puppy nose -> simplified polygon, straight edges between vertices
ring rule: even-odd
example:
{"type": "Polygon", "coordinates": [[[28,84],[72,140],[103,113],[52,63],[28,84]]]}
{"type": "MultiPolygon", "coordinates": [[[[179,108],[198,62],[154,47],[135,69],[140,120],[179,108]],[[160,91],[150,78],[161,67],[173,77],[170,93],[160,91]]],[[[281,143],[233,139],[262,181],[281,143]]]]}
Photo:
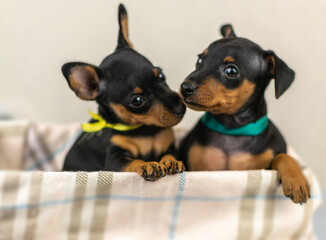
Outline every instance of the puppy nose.
{"type": "Polygon", "coordinates": [[[196,91],[197,87],[197,85],[195,83],[189,82],[188,81],[181,84],[181,92],[184,97],[186,97],[190,96],[196,91]]]}
{"type": "Polygon", "coordinates": [[[177,109],[176,107],[175,112],[176,116],[180,118],[183,117],[186,111],[186,107],[184,106],[182,102],[181,102],[179,106],[177,106],[177,109]]]}

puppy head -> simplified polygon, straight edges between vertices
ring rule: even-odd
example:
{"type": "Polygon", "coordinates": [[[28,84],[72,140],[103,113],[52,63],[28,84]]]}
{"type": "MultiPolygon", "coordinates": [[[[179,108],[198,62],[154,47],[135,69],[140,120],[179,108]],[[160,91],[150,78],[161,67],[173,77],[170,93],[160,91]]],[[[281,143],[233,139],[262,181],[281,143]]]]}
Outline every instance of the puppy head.
{"type": "Polygon", "coordinates": [[[185,112],[185,107],[177,93],[172,91],[166,83],[164,74],[159,67],[154,67],[150,61],[134,50],[132,45],[128,37],[128,21],[126,9],[120,3],[119,10],[119,33],[118,44],[115,52],[105,58],[102,62],[99,67],[90,64],[79,62],[73,62],[67,63],[62,66],[62,71],[70,87],[78,97],[84,100],[95,100],[104,110],[105,108],[110,116],[112,111],[116,118],[127,124],[133,125],[142,124],[163,127],[169,127],[175,125],[180,122],[185,112]]]}
{"type": "Polygon", "coordinates": [[[187,106],[195,110],[202,111],[208,111],[214,114],[234,114],[254,101],[263,95],[266,88],[271,79],[275,78],[275,94],[278,99],[289,87],[294,79],[294,72],[279,58],[271,51],[265,51],[258,45],[247,39],[236,37],[231,25],[225,25],[221,28],[221,32],[224,38],[214,42],[200,54],[196,64],[196,70],[189,75],[180,86],[180,95],[187,106]]]}

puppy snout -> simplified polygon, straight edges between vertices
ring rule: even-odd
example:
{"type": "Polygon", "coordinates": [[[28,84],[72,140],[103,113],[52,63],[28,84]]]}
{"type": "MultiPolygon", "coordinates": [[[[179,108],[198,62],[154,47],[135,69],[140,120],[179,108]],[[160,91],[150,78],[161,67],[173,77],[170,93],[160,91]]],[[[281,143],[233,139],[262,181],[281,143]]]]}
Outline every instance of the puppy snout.
{"type": "Polygon", "coordinates": [[[170,91],[169,91],[167,95],[163,97],[161,97],[161,101],[165,108],[175,117],[180,118],[178,119],[182,118],[186,111],[186,108],[183,102],[180,97],[176,92],[170,91]]]}
{"type": "Polygon", "coordinates": [[[182,104],[180,104],[177,108],[176,107],[174,111],[175,115],[179,118],[182,118],[184,115],[186,111],[186,107],[182,104]]]}
{"type": "Polygon", "coordinates": [[[177,117],[180,118],[182,118],[186,111],[186,108],[178,94],[174,93],[176,94],[172,94],[174,95],[169,98],[174,101],[170,102],[173,103],[169,106],[169,110],[177,117]]]}
{"type": "Polygon", "coordinates": [[[197,85],[196,84],[192,82],[186,81],[181,84],[181,92],[184,97],[188,97],[194,94],[194,93],[197,89],[197,85]]]}

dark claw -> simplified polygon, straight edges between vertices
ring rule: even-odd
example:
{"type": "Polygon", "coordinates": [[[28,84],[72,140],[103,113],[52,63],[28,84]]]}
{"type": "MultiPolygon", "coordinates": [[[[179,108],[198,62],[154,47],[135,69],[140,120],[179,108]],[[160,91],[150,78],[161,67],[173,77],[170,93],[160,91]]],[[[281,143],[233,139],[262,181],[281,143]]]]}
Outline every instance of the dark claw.
{"type": "Polygon", "coordinates": [[[290,194],[288,197],[292,199],[293,199],[293,194],[290,194]]]}
{"type": "Polygon", "coordinates": [[[171,174],[173,166],[172,161],[169,166],[168,168],[167,166],[167,170],[168,174],[171,174]]]}
{"type": "Polygon", "coordinates": [[[282,179],[279,179],[279,184],[282,184],[282,179]]]}
{"type": "Polygon", "coordinates": [[[147,177],[147,172],[144,168],[142,169],[143,171],[142,177],[147,177]]]}
{"type": "Polygon", "coordinates": [[[151,175],[149,176],[155,176],[157,173],[156,169],[153,165],[152,167],[153,171],[151,175]]]}
{"type": "Polygon", "coordinates": [[[160,176],[162,177],[166,176],[166,171],[163,172],[163,168],[160,166],[159,165],[160,171],[160,176]]]}
{"type": "Polygon", "coordinates": [[[147,178],[143,178],[147,181],[153,182],[157,180],[155,179],[147,178]]]}
{"type": "Polygon", "coordinates": [[[164,171],[164,173],[163,177],[167,175],[167,171],[164,171]]]}

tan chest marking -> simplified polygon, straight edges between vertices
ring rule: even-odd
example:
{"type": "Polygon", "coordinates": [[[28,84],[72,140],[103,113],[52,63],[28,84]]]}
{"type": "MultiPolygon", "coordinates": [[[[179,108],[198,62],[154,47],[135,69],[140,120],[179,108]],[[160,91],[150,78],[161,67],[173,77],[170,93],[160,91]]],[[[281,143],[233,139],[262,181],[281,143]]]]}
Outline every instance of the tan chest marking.
{"type": "Polygon", "coordinates": [[[188,162],[190,170],[195,171],[207,171],[230,170],[241,170],[260,169],[264,169],[269,167],[273,158],[274,158],[273,152],[270,148],[261,154],[253,155],[249,153],[238,153],[230,155],[225,154],[222,150],[214,147],[210,147],[202,146],[196,143],[190,149],[188,153],[188,162]]]}
{"type": "Polygon", "coordinates": [[[168,128],[161,131],[156,135],[155,134],[155,139],[153,147],[155,152],[156,156],[160,155],[162,153],[166,152],[171,145],[174,141],[174,133],[172,128],[168,128]]]}
{"type": "Polygon", "coordinates": [[[152,138],[150,137],[131,137],[120,135],[115,135],[111,138],[111,142],[115,145],[118,146],[127,151],[131,153],[133,157],[138,157],[141,155],[145,155],[151,152],[152,146],[152,138]]]}
{"type": "Polygon", "coordinates": [[[253,155],[249,153],[239,153],[231,155],[230,155],[229,159],[228,168],[231,170],[247,170],[260,169],[264,169],[269,168],[274,157],[273,151],[270,149],[268,149],[262,153],[255,155],[253,155]]]}
{"type": "Polygon", "coordinates": [[[161,131],[152,137],[132,137],[121,135],[115,135],[111,138],[111,142],[115,145],[118,146],[132,154],[132,156],[136,158],[140,156],[144,156],[154,151],[155,155],[157,156],[166,151],[173,142],[174,141],[174,137],[172,128],[168,128],[161,131]]]}
{"type": "Polygon", "coordinates": [[[195,145],[192,145],[188,153],[188,162],[190,170],[195,171],[213,171],[224,170],[226,166],[227,160],[226,155],[219,149],[214,147],[210,147],[202,146],[198,144],[193,144],[195,145]]]}

